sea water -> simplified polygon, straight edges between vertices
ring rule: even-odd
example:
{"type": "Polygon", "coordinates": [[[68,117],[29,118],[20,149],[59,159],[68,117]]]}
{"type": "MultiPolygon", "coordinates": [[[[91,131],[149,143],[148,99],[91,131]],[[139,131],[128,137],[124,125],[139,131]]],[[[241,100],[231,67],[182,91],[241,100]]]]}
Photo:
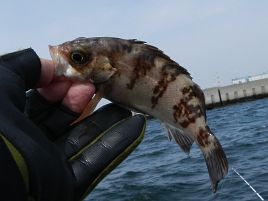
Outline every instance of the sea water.
{"type": "Polygon", "coordinates": [[[217,193],[213,193],[210,188],[210,182],[205,162],[201,153],[197,146],[193,145],[190,156],[185,155],[174,141],[170,142],[160,121],[153,119],[148,121],[146,132],[143,142],[139,146],[130,156],[104,179],[85,200],[104,201],[173,201],[177,200],[186,201],[208,201],[212,200],[233,201],[244,201],[261,200],[249,187],[231,168],[235,168],[264,199],[268,201],[268,99],[262,99],[260,100],[237,104],[208,111],[207,116],[209,125],[221,143],[229,160],[229,173],[219,184],[217,193]]]}

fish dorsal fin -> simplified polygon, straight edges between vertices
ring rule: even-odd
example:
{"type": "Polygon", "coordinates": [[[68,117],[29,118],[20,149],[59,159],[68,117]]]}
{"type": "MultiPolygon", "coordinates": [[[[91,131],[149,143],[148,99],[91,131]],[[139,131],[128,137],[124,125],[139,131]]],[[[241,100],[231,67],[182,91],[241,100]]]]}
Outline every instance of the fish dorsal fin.
{"type": "Polygon", "coordinates": [[[190,152],[191,147],[194,141],[193,139],[185,134],[184,133],[183,131],[168,124],[164,123],[165,128],[166,127],[169,140],[174,139],[181,148],[185,153],[189,154],[190,152]]]}
{"type": "Polygon", "coordinates": [[[130,44],[138,45],[141,49],[142,54],[146,54],[145,53],[159,57],[166,60],[167,64],[171,65],[172,66],[178,70],[180,72],[186,75],[190,78],[192,79],[190,74],[185,68],[181,66],[176,62],[174,61],[167,55],[161,50],[158,48],[152,45],[150,45],[143,41],[135,40],[137,39],[131,39],[133,40],[129,40],[130,44]]]}

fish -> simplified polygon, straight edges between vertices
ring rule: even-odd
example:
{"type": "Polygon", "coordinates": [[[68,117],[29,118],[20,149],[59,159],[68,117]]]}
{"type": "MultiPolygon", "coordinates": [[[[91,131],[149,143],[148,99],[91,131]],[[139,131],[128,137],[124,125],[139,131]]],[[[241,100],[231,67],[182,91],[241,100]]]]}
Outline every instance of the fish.
{"type": "Polygon", "coordinates": [[[212,191],[216,193],[218,182],[228,174],[228,161],[225,153],[219,141],[208,126],[206,118],[205,100],[204,95],[201,89],[193,80],[189,72],[183,67],[173,60],[161,50],[156,47],[135,39],[125,39],[110,37],[94,37],[90,38],[80,37],[79,38],[49,47],[50,54],[55,64],[55,75],[59,76],[63,76],[75,82],[91,82],[97,87],[97,93],[88,105],[83,118],[88,114],[92,113],[97,103],[101,98],[105,98],[124,107],[152,116],[162,121],[167,131],[169,139],[175,141],[185,153],[189,154],[191,147],[194,142],[197,144],[204,156],[210,179],[212,191]]]}

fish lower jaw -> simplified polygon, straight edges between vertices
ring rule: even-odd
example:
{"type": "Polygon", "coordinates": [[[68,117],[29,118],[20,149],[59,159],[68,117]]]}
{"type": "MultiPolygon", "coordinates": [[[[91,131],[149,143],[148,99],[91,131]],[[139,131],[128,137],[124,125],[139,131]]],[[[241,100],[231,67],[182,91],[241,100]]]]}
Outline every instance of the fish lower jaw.
{"type": "Polygon", "coordinates": [[[84,77],[81,75],[82,74],[71,67],[69,66],[67,67],[60,67],[56,68],[55,73],[56,76],[63,76],[72,80],[77,81],[85,81],[84,77]]]}
{"type": "Polygon", "coordinates": [[[68,67],[65,72],[64,75],[67,77],[71,77],[69,78],[75,77],[79,77],[79,76],[78,72],[73,69],[74,68],[68,67]]]}

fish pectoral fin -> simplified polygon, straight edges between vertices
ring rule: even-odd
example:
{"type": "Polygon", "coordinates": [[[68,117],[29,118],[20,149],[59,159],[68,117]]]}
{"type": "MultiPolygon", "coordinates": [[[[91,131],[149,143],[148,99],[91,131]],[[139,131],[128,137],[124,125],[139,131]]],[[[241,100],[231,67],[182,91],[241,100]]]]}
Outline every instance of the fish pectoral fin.
{"type": "Polygon", "coordinates": [[[185,134],[184,133],[183,131],[168,124],[164,123],[165,128],[166,127],[169,140],[170,140],[174,139],[181,148],[185,153],[189,154],[190,152],[191,147],[194,141],[193,139],[185,134]]]}
{"type": "Polygon", "coordinates": [[[91,115],[95,109],[97,105],[102,98],[103,97],[101,92],[99,90],[92,99],[87,105],[81,114],[75,121],[71,123],[71,125],[75,124],[81,121],[91,115]]]}

